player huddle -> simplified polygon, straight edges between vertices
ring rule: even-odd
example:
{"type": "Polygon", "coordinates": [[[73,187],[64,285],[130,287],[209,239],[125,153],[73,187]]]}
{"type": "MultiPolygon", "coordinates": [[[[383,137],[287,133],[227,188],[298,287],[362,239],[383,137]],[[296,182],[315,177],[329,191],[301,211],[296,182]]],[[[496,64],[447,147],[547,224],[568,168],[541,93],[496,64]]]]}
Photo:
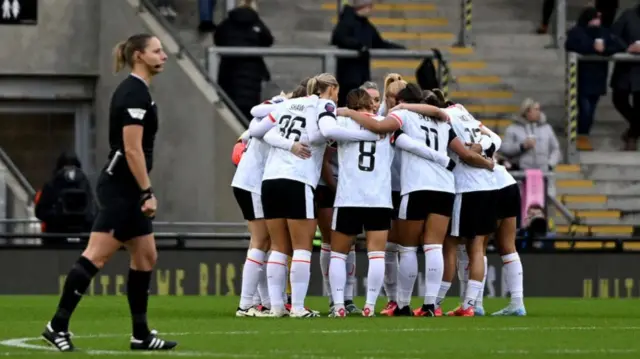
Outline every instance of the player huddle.
{"type": "Polygon", "coordinates": [[[371,82],[347,94],[347,108],[336,108],[339,87],[335,77],[325,73],[306,79],[289,94],[283,94],[252,108],[253,120],[233,153],[237,169],[231,186],[251,233],[251,241],[243,271],[241,298],[236,316],[271,317],[316,317],[320,314],[304,306],[310,280],[312,244],[317,226],[323,235],[320,262],[325,290],[330,298],[330,317],[343,317],[352,312],[373,317],[380,290],[384,287],[388,302],[380,314],[392,316],[442,316],[441,304],[457,271],[462,287],[460,306],[446,314],[456,316],[484,315],[482,301],[486,271],[486,246],[488,236],[494,233],[512,303],[493,315],[526,315],[523,299],[522,265],[515,247],[516,217],[520,208],[519,189],[513,177],[493,160],[493,154],[501,147],[500,137],[482,125],[461,105],[447,101],[440,90],[423,90],[414,84],[408,84],[396,73],[385,77],[383,97],[371,82]],[[355,267],[354,239],[363,232],[367,237],[368,265],[366,301],[361,311],[353,302],[355,267]],[[425,257],[425,298],[422,307],[411,310],[410,302],[418,272],[417,251],[421,246],[425,257]],[[289,281],[291,296],[285,294],[289,281]]]}

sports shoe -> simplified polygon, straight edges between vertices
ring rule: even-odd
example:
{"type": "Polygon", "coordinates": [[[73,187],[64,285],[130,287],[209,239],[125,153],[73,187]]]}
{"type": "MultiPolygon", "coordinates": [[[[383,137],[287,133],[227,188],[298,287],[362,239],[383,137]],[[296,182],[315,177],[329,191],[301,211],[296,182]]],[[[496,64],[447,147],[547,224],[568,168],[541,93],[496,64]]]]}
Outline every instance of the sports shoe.
{"type": "Polygon", "coordinates": [[[304,310],[298,311],[292,310],[290,313],[290,317],[295,318],[314,318],[319,317],[319,313],[312,311],[311,311],[306,308],[302,309],[304,310]]]}
{"type": "Polygon", "coordinates": [[[362,310],[361,315],[364,317],[375,317],[375,312],[372,308],[366,307],[362,310]]]}
{"type": "Polygon", "coordinates": [[[420,308],[418,308],[413,311],[413,315],[419,317],[434,317],[436,316],[435,309],[435,305],[431,304],[432,305],[427,305],[423,304],[420,308]]]}
{"type": "Polygon", "coordinates": [[[507,307],[502,309],[490,315],[495,316],[526,316],[527,314],[526,310],[524,306],[522,306],[515,308],[509,306],[507,307]]]}
{"type": "Polygon", "coordinates": [[[170,350],[176,347],[179,343],[172,341],[166,341],[162,339],[158,338],[156,330],[152,330],[150,334],[145,339],[141,340],[131,337],[130,344],[130,350],[145,350],[149,351],[160,350],[170,350]]]}
{"type": "Polygon", "coordinates": [[[243,308],[238,307],[236,313],[236,317],[257,317],[262,312],[255,307],[253,306],[246,309],[241,309],[243,308]]]}
{"type": "Polygon", "coordinates": [[[345,301],[345,307],[348,313],[351,314],[360,314],[362,311],[352,302],[354,301],[345,301]]]}
{"type": "Polygon", "coordinates": [[[48,322],[42,334],[43,339],[49,344],[56,348],[62,352],[74,351],[75,347],[72,342],[70,338],[74,335],[70,332],[55,332],[51,326],[51,322],[48,322]]]}
{"type": "Polygon", "coordinates": [[[397,303],[394,301],[389,301],[383,310],[381,310],[380,314],[383,315],[392,316],[394,311],[397,307],[397,303]]]}
{"type": "Polygon", "coordinates": [[[435,312],[435,316],[437,317],[441,317],[443,316],[443,312],[441,308],[442,307],[437,307],[439,308],[436,308],[435,312]]]}
{"type": "MultiPolygon", "coordinates": [[[[290,312],[291,312],[292,308],[292,304],[288,303],[286,304],[285,305],[285,309],[290,312]]],[[[320,312],[315,310],[310,310],[309,308],[305,307],[305,310],[307,310],[314,313],[318,315],[320,314],[320,312]]]]}
{"type": "Polygon", "coordinates": [[[474,307],[469,307],[466,309],[464,309],[460,306],[454,311],[452,316],[465,317],[473,317],[474,315],[474,307]]]}
{"type": "Polygon", "coordinates": [[[348,312],[345,307],[342,306],[337,308],[336,307],[332,307],[328,316],[328,317],[335,318],[344,318],[347,316],[348,312]]]}
{"type": "Polygon", "coordinates": [[[273,307],[268,314],[262,315],[265,317],[277,318],[286,317],[290,316],[290,312],[285,308],[281,308],[273,307]]]}
{"type": "Polygon", "coordinates": [[[396,307],[391,316],[413,316],[413,313],[410,307],[408,305],[401,308],[397,306],[396,307]]]}
{"type": "Polygon", "coordinates": [[[461,309],[461,307],[459,304],[457,307],[452,310],[449,311],[444,315],[449,316],[455,316],[455,312],[456,312],[461,309]]]}
{"type": "Polygon", "coordinates": [[[483,307],[481,306],[476,306],[474,310],[474,316],[485,316],[485,311],[483,307]]]}

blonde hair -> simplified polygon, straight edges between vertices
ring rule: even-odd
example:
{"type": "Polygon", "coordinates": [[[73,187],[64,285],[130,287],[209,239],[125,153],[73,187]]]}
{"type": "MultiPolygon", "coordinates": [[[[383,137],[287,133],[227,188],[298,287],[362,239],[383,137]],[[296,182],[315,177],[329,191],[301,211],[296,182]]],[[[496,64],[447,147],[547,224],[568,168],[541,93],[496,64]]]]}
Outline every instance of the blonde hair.
{"type": "Polygon", "coordinates": [[[125,41],[120,42],[113,48],[114,68],[114,72],[116,73],[122,70],[126,66],[132,68],[135,62],[134,56],[135,52],[144,52],[145,49],[149,41],[153,36],[149,34],[136,34],[131,36],[125,41]]]}
{"type": "Polygon", "coordinates": [[[339,85],[336,79],[332,74],[326,73],[321,74],[317,75],[308,80],[306,88],[307,90],[307,95],[318,95],[325,92],[328,89],[333,86],[338,87],[339,85]]]}
{"type": "Polygon", "coordinates": [[[378,85],[375,82],[371,81],[367,81],[358,88],[365,90],[370,90],[370,89],[374,90],[379,91],[378,85]]]}
{"type": "Polygon", "coordinates": [[[388,91],[390,85],[395,82],[402,81],[403,81],[402,77],[400,74],[396,73],[390,73],[385,76],[385,78],[383,84],[383,98],[386,98],[386,95],[388,91]]]}
{"type": "Polygon", "coordinates": [[[526,98],[522,103],[520,109],[520,115],[524,117],[531,108],[538,104],[536,101],[531,98],[526,98]]]}
{"type": "Polygon", "coordinates": [[[240,7],[249,7],[253,9],[255,11],[257,11],[257,2],[254,0],[241,0],[239,6],[240,7]]]}

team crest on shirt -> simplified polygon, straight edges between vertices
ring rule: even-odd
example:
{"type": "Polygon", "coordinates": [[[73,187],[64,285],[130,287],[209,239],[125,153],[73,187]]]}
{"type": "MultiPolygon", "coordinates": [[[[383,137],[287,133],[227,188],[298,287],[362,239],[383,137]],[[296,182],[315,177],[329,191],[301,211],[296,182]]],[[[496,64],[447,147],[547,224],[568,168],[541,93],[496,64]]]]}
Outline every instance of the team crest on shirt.
{"type": "Polygon", "coordinates": [[[334,105],[331,103],[326,103],[325,106],[325,111],[332,113],[334,113],[336,109],[334,105]]]}

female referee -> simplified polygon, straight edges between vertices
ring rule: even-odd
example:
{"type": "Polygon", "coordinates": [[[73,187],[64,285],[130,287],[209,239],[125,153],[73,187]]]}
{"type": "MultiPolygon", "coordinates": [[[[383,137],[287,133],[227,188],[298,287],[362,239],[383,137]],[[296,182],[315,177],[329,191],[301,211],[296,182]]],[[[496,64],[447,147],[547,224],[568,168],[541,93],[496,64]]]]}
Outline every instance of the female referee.
{"type": "Polygon", "coordinates": [[[156,214],[157,202],[152,189],[149,176],[153,163],[153,149],[158,126],[157,109],[151,97],[148,86],[151,79],[162,71],[167,57],[158,38],[145,34],[136,34],[116,46],[114,52],[116,73],[126,66],[131,67],[131,74],[119,84],[111,98],[109,123],[110,128],[109,137],[110,148],[109,161],[101,172],[96,190],[100,206],[87,247],[68,273],[56,313],[47,325],[42,335],[46,341],[61,351],[74,351],[68,327],[70,318],[92,279],[120,247],[124,245],[130,253],[130,266],[126,290],[133,326],[130,348],[134,350],[166,350],[175,348],[178,343],[157,338],[157,332],[149,329],[146,319],[150,282],[157,255],[151,220],[156,214]]]}

